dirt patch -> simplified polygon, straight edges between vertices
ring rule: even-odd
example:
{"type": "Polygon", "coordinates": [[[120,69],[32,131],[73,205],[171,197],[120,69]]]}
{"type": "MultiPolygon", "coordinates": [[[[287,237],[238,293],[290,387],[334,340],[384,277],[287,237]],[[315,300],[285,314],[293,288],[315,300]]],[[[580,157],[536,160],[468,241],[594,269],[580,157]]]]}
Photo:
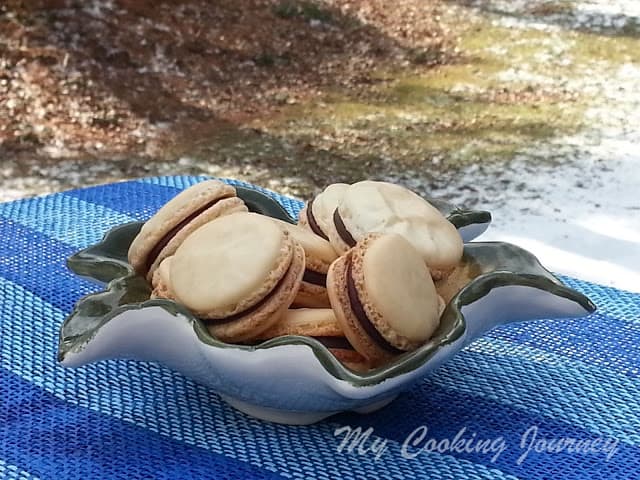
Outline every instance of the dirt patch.
{"type": "Polygon", "coordinates": [[[149,161],[175,158],[192,150],[193,143],[223,131],[227,133],[248,120],[319,95],[325,88],[358,89],[378,81],[370,75],[374,66],[416,66],[422,69],[446,60],[449,40],[443,33],[438,22],[438,3],[406,2],[390,10],[383,1],[352,2],[270,1],[251,0],[210,2],[194,0],[173,1],[119,0],[110,2],[61,0],[7,1],[0,10],[0,158],[118,158],[131,155],[149,161]]]}

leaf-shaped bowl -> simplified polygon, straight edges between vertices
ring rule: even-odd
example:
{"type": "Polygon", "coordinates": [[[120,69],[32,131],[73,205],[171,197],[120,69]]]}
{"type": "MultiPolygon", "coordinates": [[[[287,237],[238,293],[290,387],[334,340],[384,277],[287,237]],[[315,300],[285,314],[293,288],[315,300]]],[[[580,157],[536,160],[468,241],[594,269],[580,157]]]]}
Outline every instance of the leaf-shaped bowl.
{"type": "MultiPolygon", "coordinates": [[[[403,354],[389,364],[365,373],[357,373],[344,366],[319,342],[309,337],[284,335],[253,346],[228,344],[211,337],[203,323],[182,306],[173,301],[149,298],[151,288],[144,279],[135,274],[127,261],[127,250],[143,223],[131,223],[112,228],[99,243],[68,258],[68,267],[79,275],[107,285],[103,291],[82,298],[62,325],[59,342],[59,360],[64,366],[73,367],[108,358],[131,358],[159,362],[215,390],[232,406],[253,416],[272,421],[295,424],[311,423],[344,410],[368,412],[382,407],[477,338],[495,326],[515,321],[544,318],[577,317],[593,312],[596,308],[587,297],[565,286],[539,263],[532,254],[511,244],[496,242],[466,244],[462,263],[439,289],[448,302],[439,327],[431,339],[418,350],[403,354]]],[[[428,199],[450,219],[468,240],[485,230],[491,218],[488,212],[459,209],[446,202],[428,199]]],[[[238,194],[252,210],[288,221],[293,221],[276,201],[257,191],[239,187],[238,194]]]]}

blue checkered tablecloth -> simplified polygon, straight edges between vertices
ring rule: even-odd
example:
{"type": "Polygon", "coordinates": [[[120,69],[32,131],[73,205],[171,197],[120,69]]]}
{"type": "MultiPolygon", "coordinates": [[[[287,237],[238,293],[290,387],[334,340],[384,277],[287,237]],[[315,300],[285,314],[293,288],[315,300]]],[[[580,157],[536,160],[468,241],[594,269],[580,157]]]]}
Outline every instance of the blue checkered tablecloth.
{"type": "MultiPolygon", "coordinates": [[[[99,288],[76,277],[64,267],[67,256],[99,240],[107,229],[124,222],[146,219],[181,189],[203,179],[198,177],[162,177],[100,186],[0,204],[0,477],[14,479],[131,479],[292,478],[347,479],[380,478],[506,479],[640,479],[640,295],[564,277],[564,282],[588,295],[599,307],[598,313],[583,319],[537,321],[501,327],[478,341],[384,409],[369,415],[341,414],[311,426],[293,427],[257,421],[228,407],[216,394],[157,364],[122,360],[106,361],[75,369],[64,369],[55,362],[59,327],[78,298],[99,288]],[[356,449],[342,444],[348,427],[370,433],[356,449]],[[385,447],[374,452],[373,445],[385,447]]],[[[272,194],[295,216],[302,205],[298,201],[272,194]]]]}

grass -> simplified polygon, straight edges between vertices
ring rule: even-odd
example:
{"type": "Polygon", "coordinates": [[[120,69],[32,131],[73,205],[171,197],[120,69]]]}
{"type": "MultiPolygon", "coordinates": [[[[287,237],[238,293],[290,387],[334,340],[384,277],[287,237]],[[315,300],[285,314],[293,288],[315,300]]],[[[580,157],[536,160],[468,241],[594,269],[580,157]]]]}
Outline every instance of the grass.
{"type": "Polygon", "coordinates": [[[574,41],[571,51],[571,55],[575,58],[576,62],[587,64],[594,61],[602,61],[614,65],[619,65],[625,63],[640,63],[640,38],[636,38],[629,36],[612,36],[596,35],[584,32],[573,32],[571,35],[574,41]]]}
{"type": "Polygon", "coordinates": [[[326,23],[330,23],[333,19],[332,12],[328,9],[322,7],[315,3],[307,1],[298,1],[284,0],[275,5],[272,10],[275,15],[281,18],[286,19],[301,18],[307,21],[314,20],[326,23]]]}
{"type": "MultiPolygon", "coordinates": [[[[417,75],[400,72],[380,72],[379,76],[394,80],[372,90],[362,98],[342,95],[339,91],[325,97],[324,104],[301,105],[290,109],[267,124],[270,131],[295,139],[299,143],[337,152],[341,155],[358,158],[392,158],[394,163],[413,168],[432,167],[436,158],[438,167],[448,169],[479,161],[486,162],[507,161],[524,148],[538,141],[574,132],[579,128],[585,106],[583,102],[553,98],[522,102],[491,101],[491,92],[502,89],[518,90],[532,87],[527,81],[501,81],[498,75],[512,68],[514,63],[525,63],[540,55],[553,55],[547,33],[535,31],[516,31],[491,25],[485,22],[468,29],[460,39],[460,47],[466,57],[455,64],[442,66],[417,75]]],[[[553,61],[536,68],[541,77],[557,75],[559,67],[553,61]]],[[[567,48],[573,48],[574,42],[569,40],[567,48]]]]}

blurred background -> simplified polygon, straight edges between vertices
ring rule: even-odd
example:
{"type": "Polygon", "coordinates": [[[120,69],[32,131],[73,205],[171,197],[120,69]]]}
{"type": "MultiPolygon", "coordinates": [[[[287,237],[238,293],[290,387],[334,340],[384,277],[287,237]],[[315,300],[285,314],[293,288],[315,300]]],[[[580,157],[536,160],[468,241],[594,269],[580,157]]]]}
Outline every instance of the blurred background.
{"type": "Polygon", "coordinates": [[[640,35],[640,3],[636,0],[407,0],[392,2],[381,0],[173,0],[1,0],[0,11],[0,201],[149,175],[199,174],[243,179],[305,200],[328,183],[372,178],[399,182],[422,194],[444,197],[466,206],[492,210],[495,221],[486,238],[513,241],[531,249],[551,266],[572,260],[562,271],[632,289],[640,289],[640,35]]]}

